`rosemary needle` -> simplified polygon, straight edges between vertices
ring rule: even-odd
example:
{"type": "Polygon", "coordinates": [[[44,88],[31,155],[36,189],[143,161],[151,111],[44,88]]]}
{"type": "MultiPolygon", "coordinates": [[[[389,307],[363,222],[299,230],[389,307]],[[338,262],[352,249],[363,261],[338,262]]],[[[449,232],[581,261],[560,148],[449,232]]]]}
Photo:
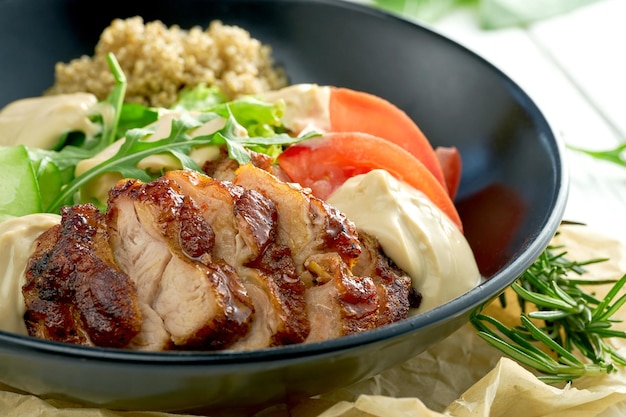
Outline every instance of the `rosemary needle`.
{"type": "MultiPolygon", "coordinates": [[[[539,378],[549,383],[572,380],[583,376],[604,374],[614,371],[617,365],[626,365],[626,360],[604,339],[611,338],[626,338],[626,332],[612,329],[613,324],[620,321],[612,317],[626,302],[626,294],[618,297],[626,282],[626,273],[620,280],[593,280],[581,278],[587,265],[608,260],[599,258],[582,262],[570,261],[560,246],[548,246],[529,268],[511,285],[522,311],[519,324],[511,329],[494,318],[482,313],[484,306],[479,307],[471,314],[470,322],[478,332],[479,337],[511,358],[526,366],[539,372],[539,378]],[[583,286],[609,283],[614,285],[603,299],[598,299],[593,292],[586,291],[583,286]]],[[[501,306],[506,309],[507,301],[503,292],[500,297],[501,306]]]]}

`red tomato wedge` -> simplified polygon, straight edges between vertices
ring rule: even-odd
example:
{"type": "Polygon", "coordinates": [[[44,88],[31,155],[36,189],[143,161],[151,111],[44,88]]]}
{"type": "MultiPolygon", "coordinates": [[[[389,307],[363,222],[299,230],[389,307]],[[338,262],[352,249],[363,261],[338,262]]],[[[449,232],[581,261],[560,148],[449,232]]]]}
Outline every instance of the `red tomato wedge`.
{"type": "Polygon", "coordinates": [[[363,132],[333,132],[289,146],[277,159],[279,165],[293,181],[311,189],[315,196],[325,199],[349,178],[376,169],[384,169],[396,178],[407,183],[425,194],[462,231],[461,221],[454,205],[447,192],[422,162],[402,148],[384,139],[363,132]]]}
{"type": "Polygon", "coordinates": [[[459,152],[456,147],[445,147],[439,146],[435,148],[435,152],[441,166],[449,195],[454,200],[460,184],[462,169],[462,160],[459,152]]]}
{"type": "Polygon", "coordinates": [[[431,144],[419,127],[405,112],[385,99],[369,93],[343,88],[331,87],[329,109],[330,117],[330,131],[335,132],[364,132],[387,140],[394,143],[407,151],[422,162],[442,186],[447,187],[439,161],[431,144]]]}

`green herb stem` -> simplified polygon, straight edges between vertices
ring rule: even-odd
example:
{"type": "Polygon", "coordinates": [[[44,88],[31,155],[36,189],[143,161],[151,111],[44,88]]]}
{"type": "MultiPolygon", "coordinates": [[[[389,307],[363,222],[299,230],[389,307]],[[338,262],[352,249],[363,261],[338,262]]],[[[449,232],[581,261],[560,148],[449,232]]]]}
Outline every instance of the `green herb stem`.
{"type": "MultiPolygon", "coordinates": [[[[494,318],[481,313],[483,307],[476,310],[470,317],[470,322],[483,340],[518,362],[540,373],[539,378],[547,382],[567,381],[584,376],[597,375],[612,372],[616,369],[615,365],[626,366],[626,359],[619,355],[606,339],[612,338],[626,339],[626,332],[612,329],[613,324],[620,321],[612,317],[626,302],[626,294],[618,296],[626,284],[626,274],[620,280],[598,280],[579,278],[586,272],[583,266],[604,261],[608,259],[593,259],[582,262],[569,261],[565,256],[566,252],[556,253],[557,246],[549,246],[521,276],[511,286],[522,309],[519,325],[509,328],[494,318]],[[584,285],[614,284],[602,300],[585,290],[584,285]],[[554,353],[549,355],[546,351],[554,353]]],[[[506,309],[506,298],[503,293],[500,297],[502,306],[506,309]]]]}
{"type": "Polygon", "coordinates": [[[592,157],[597,159],[606,161],[626,168],[626,143],[623,143],[612,149],[598,151],[572,146],[568,146],[568,148],[588,155],[592,157]]]}

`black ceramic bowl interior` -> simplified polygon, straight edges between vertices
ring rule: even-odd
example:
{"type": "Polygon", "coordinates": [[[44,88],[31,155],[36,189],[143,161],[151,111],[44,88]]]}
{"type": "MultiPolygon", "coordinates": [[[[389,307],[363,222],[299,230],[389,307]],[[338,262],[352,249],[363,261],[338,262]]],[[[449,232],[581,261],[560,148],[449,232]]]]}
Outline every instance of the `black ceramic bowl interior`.
{"type": "Polygon", "coordinates": [[[183,410],[197,408],[257,405],[317,394],[375,375],[418,354],[465,324],[472,309],[503,291],[546,247],[561,221],[567,195],[567,182],[560,144],[537,106],[515,83],[490,63],[433,31],[374,9],[335,0],[281,1],[259,0],[208,1],[204,0],[146,1],[111,0],[99,6],[81,0],[0,0],[0,107],[17,98],[39,95],[53,83],[54,65],[58,60],[66,62],[83,54],[91,55],[101,32],[113,19],[141,15],[146,22],[157,19],[186,28],[196,25],[206,27],[213,18],[248,29],[253,36],[272,46],[277,63],[285,67],[291,82],[341,86],[374,93],[398,105],[416,121],[434,145],[458,146],[463,159],[464,170],[456,203],[463,220],[467,236],[486,279],[479,287],[436,309],[395,324],[369,332],[328,341],[245,352],[193,353],[146,353],[71,346],[0,332],[0,382],[34,394],[116,409],[183,410]]]}

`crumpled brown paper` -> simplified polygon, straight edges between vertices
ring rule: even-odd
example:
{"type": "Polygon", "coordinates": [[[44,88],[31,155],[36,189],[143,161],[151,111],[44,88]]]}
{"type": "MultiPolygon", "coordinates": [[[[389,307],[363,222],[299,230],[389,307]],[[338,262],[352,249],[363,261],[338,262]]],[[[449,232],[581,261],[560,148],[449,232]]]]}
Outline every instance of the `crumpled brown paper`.
{"type": "MultiPolygon", "coordinates": [[[[247,416],[254,417],[429,417],[434,416],[463,417],[614,417],[626,415],[626,369],[607,375],[580,378],[567,385],[557,386],[548,385],[538,380],[535,375],[482,341],[470,325],[466,325],[446,339],[406,363],[351,386],[318,396],[296,404],[281,404],[259,411],[246,414],[240,410],[205,414],[215,417],[247,416]]],[[[563,226],[553,243],[564,245],[568,259],[583,261],[594,258],[609,258],[608,262],[590,265],[588,275],[599,279],[619,278],[626,273],[626,244],[596,233],[583,226],[563,226]]],[[[169,417],[175,414],[152,412],[118,412],[79,407],[75,405],[42,400],[34,396],[12,392],[7,386],[4,391],[0,392],[0,415],[11,417],[23,416],[52,417],[169,417]]],[[[507,323],[519,317],[519,312],[510,306],[503,311],[497,301],[488,308],[488,313],[507,323]]],[[[622,354],[626,354],[626,342],[619,340],[614,342],[622,354]]],[[[597,287],[599,293],[608,290],[609,285],[597,287]]],[[[626,320],[626,310],[616,315],[626,320]]]]}

